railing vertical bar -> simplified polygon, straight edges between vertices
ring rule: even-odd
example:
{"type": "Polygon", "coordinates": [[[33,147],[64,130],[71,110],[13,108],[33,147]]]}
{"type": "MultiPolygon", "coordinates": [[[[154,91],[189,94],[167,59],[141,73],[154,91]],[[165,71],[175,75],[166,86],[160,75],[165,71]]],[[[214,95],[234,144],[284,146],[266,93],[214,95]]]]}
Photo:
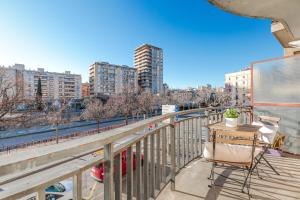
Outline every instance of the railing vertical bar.
{"type": "Polygon", "coordinates": [[[195,145],[194,140],[194,127],[195,129],[194,122],[194,118],[192,118],[191,121],[191,143],[190,141],[191,145],[191,160],[195,159],[194,158],[194,143],[195,145]]]}
{"type": "Polygon", "coordinates": [[[140,200],[143,198],[141,197],[142,191],[141,193],[142,182],[141,177],[142,169],[141,148],[141,141],[138,141],[136,144],[136,188],[137,186],[136,191],[136,200],[140,200]]]}
{"type": "Polygon", "coordinates": [[[236,108],[236,109],[239,114],[237,119],[237,123],[240,124],[241,124],[241,110],[238,108],[236,108]]]}
{"type": "Polygon", "coordinates": [[[200,156],[199,155],[199,140],[200,142],[199,137],[199,117],[198,117],[196,118],[195,119],[195,124],[196,128],[195,133],[195,147],[196,149],[195,148],[196,157],[200,156]]]}
{"type": "Polygon", "coordinates": [[[222,122],[223,116],[222,118],[223,114],[221,110],[220,115],[220,122],[222,122]]]}
{"type": "Polygon", "coordinates": [[[201,117],[199,117],[199,122],[200,136],[199,143],[200,141],[200,154],[201,156],[203,152],[202,151],[203,147],[202,146],[202,140],[203,136],[202,131],[203,124],[202,126],[203,122],[201,117]]]}
{"type": "Polygon", "coordinates": [[[132,200],[133,196],[133,157],[132,146],[131,146],[127,148],[126,153],[126,177],[127,175],[126,179],[127,195],[127,200],[132,200]]]}
{"type": "Polygon", "coordinates": [[[122,200],[122,153],[120,153],[115,156],[115,200],[122,200]]]}
{"type": "Polygon", "coordinates": [[[187,162],[191,161],[190,160],[190,121],[188,118],[187,122],[188,124],[187,139],[187,162]]]}
{"type": "Polygon", "coordinates": [[[223,113],[221,111],[220,116],[220,122],[224,121],[223,120],[223,113]]]}
{"type": "Polygon", "coordinates": [[[161,133],[160,135],[160,130],[158,130],[156,134],[156,176],[155,181],[156,179],[156,189],[160,190],[161,176],[161,150],[160,139],[161,133]]]}
{"type": "Polygon", "coordinates": [[[179,170],[181,166],[181,122],[178,122],[177,125],[178,135],[177,133],[178,140],[178,145],[177,143],[178,152],[177,150],[178,154],[177,157],[178,161],[177,162],[179,170]]]}
{"type": "Polygon", "coordinates": [[[187,136],[186,132],[187,132],[186,128],[187,128],[186,124],[186,120],[184,120],[183,123],[183,152],[184,150],[183,155],[183,165],[187,164],[186,163],[186,134],[187,136]]]}
{"type": "Polygon", "coordinates": [[[74,200],[81,200],[82,198],[82,175],[81,171],[79,172],[73,176],[73,196],[74,200]]]}
{"type": "Polygon", "coordinates": [[[149,196],[149,177],[148,179],[149,175],[149,159],[148,142],[148,137],[145,137],[143,142],[144,148],[144,153],[143,151],[144,155],[143,168],[144,168],[143,172],[144,184],[144,199],[147,200],[149,196]]]}
{"type": "Polygon", "coordinates": [[[194,118],[194,158],[197,158],[198,154],[198,118],[196,118],[198,117],[194,118]]]}
{"type": "Polygon", "coordinates": [[[251,111],[248,111],[247,118],[247,123],[250,124],[251,124],[251,111]]]}
{"type": "Polygon", "coordinates": [[[38,191],[37,194],[37,199],[40,200],[45,200],[46,198],[45,190],[43,189],[42,189],[38,191]]]}
{"type": "Polygon", "coordinates": [[[166,172],[167,156],[166,158],[167,154],[167,150],[166,147],[167,149],[166,133],[166,128],[163,128],[162,131],[162,182],[165,183],[166,183],[166,172]]]}
{"type": "Polygon", "coordinates": [[[170,120],[170,136],[171,142],[170,140],[171,144],[171,150],[170,148],[171,152],[171,190],[175,190],[175,180],[176,168],[175,151],[175,132],[174,121],[174,117],[171,117],[170,120]]]}
{"type": "Polygon", "coordinates": [[[113,144],[111,143],[104,145],[104,200],[109,200],[113,199],[114,192],[113,189],[113,165],[114,167],[113,161],[114,157],[113,156],[113,144]]]}
{"type": "Polygon", "coordinates": [[[209,129],[208,131],[209,121],[210,115],[208,112],[206,119],[206,141],[209,141],[209,129]]]}
{"type": "Polygon", "coordinates": [[[155,134],[151,134],[150,137],[150,195],[151,197],[155,197],[155,134]]]}

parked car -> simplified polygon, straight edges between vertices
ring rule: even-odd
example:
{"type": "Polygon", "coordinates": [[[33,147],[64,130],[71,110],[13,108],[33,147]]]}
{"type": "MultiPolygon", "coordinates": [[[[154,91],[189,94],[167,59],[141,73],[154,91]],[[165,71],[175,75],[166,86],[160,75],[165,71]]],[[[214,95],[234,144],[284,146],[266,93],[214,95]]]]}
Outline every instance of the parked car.
{"type": "MultiPolygon", "coordinates": [[[[66,180],[54,184],[50,186],[45,189],[45,199],[48,200],[56,200],[61,198],[63,199],[72,200],[72,196],[73,182],[70,180],[66,180]]],[[[27,200],[34,200],[38,199],[34,196],[29,197],[25,198],[27,200]]]]}
{"type": "MultiPolygon", "coordinates": [[[[90,175],[96,180],[100,182],[103,182],[104,178],[104,168],[103,163],[99,163],[91,169],[91,171],[90,175]]],[[[122,165],[121,163],[122,171],[122,176],[126,175],[127,163],[126,155],[127,151],[126,150],[122,152],[122,165]]],[[[136,154],[134,151],[133,156],[133,170],[137,169],[136,168],[136,154]]],[[[142,166],[143,164],[143,160],[144,156],[142,154],[141,158],[142,166]]]]}

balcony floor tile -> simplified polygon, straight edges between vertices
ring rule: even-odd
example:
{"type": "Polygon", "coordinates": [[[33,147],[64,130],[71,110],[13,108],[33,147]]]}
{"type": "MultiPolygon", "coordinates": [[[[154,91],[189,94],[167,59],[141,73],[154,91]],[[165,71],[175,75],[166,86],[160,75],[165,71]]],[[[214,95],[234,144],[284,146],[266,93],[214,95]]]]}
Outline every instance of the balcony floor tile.
{"type": "MultiPolygon", "coordinates": [[[[244,179],[244,175],[243,171],[234,170],[222,167],[215,170],[230,178],[225,178],[215,174],[216,184],[221,186],[216,186],[215,189],[207,187],[211,182],[207,178],[209,175],[212,164],[207,162],[203,159],[199,159],[192,162],[183,169],[180,172],[176,177],[176,184],[175,191],[171,191],[170,184],[166,186],[157,198],[157,200],[196,200],[201,199],[210,200],[249,199],[248,195],[241,192],[241,185],[238,181],[242,182],[244,179]]],[[[262,179],[258,178],[257,174],[252,175],[251,187],[250,191],[251,199],[282,200],[289,200],[300,199],[300,160],[298,159],[282,157],[277,157],[268,155],[267,158],[281,175],[276,175],[271,169],[261,164],[259,166],[259,172],[262,179]]]]}

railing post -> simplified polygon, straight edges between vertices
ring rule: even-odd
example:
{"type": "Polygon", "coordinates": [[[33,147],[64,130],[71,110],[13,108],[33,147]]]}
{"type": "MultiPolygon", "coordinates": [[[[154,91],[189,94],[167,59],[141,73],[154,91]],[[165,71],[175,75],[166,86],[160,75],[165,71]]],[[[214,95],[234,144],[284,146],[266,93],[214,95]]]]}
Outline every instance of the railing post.
{"type": "Polygon", "coordinates": [[[199,155],[199,140],[200,142],[199,137],[199,119],[201,118],[195,118],[195,126],[196,126],[195,130],[196,128],[195,133],[195,157],[198,157],[199,155]]]}
{"type": "Polygon", "coordinates": [[[160,190],[161,176],[161,166],[160,162],[161,158],[160,153],[161,155],[160,140],[160,130],[158,130],[156,134],[156,179],[155,177],[156,183],[156,189],[160,190]]]}
{"type": "Polygon", "coordinates": [[[176,150],[175,145],[175,129],[174,124],[175,120],[174,117],[171,117],[170,120],[170,132],[171,142],[170,140],[171,144],[171,190],[175,190],[175,178],[176,168],[175,151],[176,150]]]}
{"type": "Polygon", "coordinates": [[[150,196],[154,198],[155,196],[155,137],[154,133],[150,135],[150,184],[149,182],[150,186],[150,196]]]}
{"type": "Polygon", "coordinates": [[[178,140],[177,138],[178,144],[177,143],[178,147],[178,151],[177,149],[178,154],[177,157],[178,155],[177,160],[178,167],[180,170],[181,162],[181,122],[177,122],[177,134],[178,140]]]}
{"type": "Polygon", "coordinates": [[[186,156],[187,158],[186,153],[186,147],[187,149],[186,144],[186,134],[187,136],[186,131],[187,133],[186,128],[186,121],[188,120],[184,120],[183,123],[183,164],[184,166],[187,162],[186,161],[186,156]]]}
{"type": "Polygon", "coordinates": [[[111,143],[104,145],[104,200],[112,200],[114,199],[113,182],[113,165],[114,167],[113,161],[114,157],[113,156],[113,144],[111,143]]]}
{"type": "Polygon", "coordinates": [[[200,156],[201,156],[203,152],[202,151],[202,134],[203,136],[202,132],[202,128],[203,124],[202,119],[203,118],[199,117],[199,122],[200,136],[199,135],[200,139],[199,137],[200,147],[200,153],[201,151],[200,156]]]}
{"type": "Polygon", "coordinates": [[[239,108],[237,109],[239,113],[238,120],[238,124],[242,124],[242,110],[243,109],[239,108]]]}
{"type": "Polygon", "coordinates": [[[45,194],[46,196],[45,192],[45,188],[44,190],[43,188],[37,192],[37,199],[40,200],[45,200],[46,199],[45,194]]]}
{"type": "Polygon", "coordinates": [[[187,130],[188,128],[187,135],[187,162],[191,161],[190,160],[190,121],[191,120],[187,119],[187,123],[188,125],[187,130]]]}
{"type": "Polygon", "coordinates": [[[133,196],[133,157],[132,146],[131,146],[127,148],[126,153],[126,172],[127,178],[126,176],[127,186],[127,200],[132,200],[133,196]]]}
{"type": "Polygon", "coordinates": [[[142,199],[141,194],[141,187],[142,185],[141,176],[142,178],[141,174],[142,170],[141,168],[142,164],[141,155],[141,141],[138,141],[136,144],[136,183],[137,189],[136,200],[140,200],[142,199]]]}
{"type": "Polygon", "coordinates": [[[163,128],[162,131],[162,182],[165,183],[166,183],[166,172],[167,156],[167,143],[166,128],[163,128]]]}
{"type": "Polygon", "coordinates": [[[149,159],[148,142],[148,137],[145,137],[144,140],[143,144],[144,146],[144,164],[143,162],[144,166],[143,164],[144,170],[143,169],[144,177],[144,199],[147,200],[149,195],[148,196],[149,192],[149,179],[148,181],[149,173],[149,159]]]}
{"type": "Polygon", "coordinates": [[[73,196],[74,200],[81,200],[82,198],[82,175],[81,171],[79,172],[73,176],[73,196]]]}
{"type": "Polygon", "coordinates": [[[192,156],[193,160],[197,155],[196,152],[197,150],[195,144],[196,146],[196,139],[195,141],[196,135],[197,134],[196,131],[197,131],[196,122],[195,123],[196,119],[197,118],[193,118],[192,121],[192,156]]]}
{"type": "Polygon", "coordinates": [[[122,200],[122,152],[118,154],[117,154],[115,158],[115,178],[114,176],[115,182],[115,200],[122,200]]]}
{"type": "Polygon", "coordinates": [[[206,119],[206,126],[207,134],[206,138],[208,142],[209,140],[209,129],[208,131],[209,124],[209,120],[210,114],[209,116],[209,111],[205,111],[206,119]]]}
{"type": "Polygon", "coordinates": [[[251,125],[254,119],[254,108],[255,107],[251,106],[250,111],[250,123],[251,125]]]}

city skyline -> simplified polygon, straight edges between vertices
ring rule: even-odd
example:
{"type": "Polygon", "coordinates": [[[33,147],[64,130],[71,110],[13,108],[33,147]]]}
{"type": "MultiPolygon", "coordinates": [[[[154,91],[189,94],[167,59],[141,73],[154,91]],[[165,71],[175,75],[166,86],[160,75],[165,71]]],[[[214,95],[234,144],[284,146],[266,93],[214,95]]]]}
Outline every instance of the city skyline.
{"type": "Polygon", "coordinates": [[[92,1],[88,4],[79,1],[73,2],[46,1],[42,3],[31,1],[24,2],[20,1],[0,2],[1,11],[0,15],[1,19],[0,26],[4,31],[0,40],[0,64],[5,66],[21,63],[30,68],[37,68],[42,67],[50,71],[62,72],[67,70],[82,75],[83,82],[88,81],[88,66],[96,61],[104,61],[134,67],[134,49],[142,44],[147,43],[160,47],[164,50],[164,81],[172,88],[178,88],[195,87],[209,83],[216,86],[224,85],[224,73],[237,71],[249,65],[253,61],[282,56],[282,49],[269,31],[270,20],[258,20],[238,17],[224,12],[212,6],[206,1],[193,1],[183,4],[179,1],[165,2],[158,1],[150,2],[133,0],[132,3],[125,3],[121,1],[99,2],[92,1]],[[63,13],[67,9],[69,13],[63,13]],[[101,8],[101,12],[96,12],[101,8]]]}

